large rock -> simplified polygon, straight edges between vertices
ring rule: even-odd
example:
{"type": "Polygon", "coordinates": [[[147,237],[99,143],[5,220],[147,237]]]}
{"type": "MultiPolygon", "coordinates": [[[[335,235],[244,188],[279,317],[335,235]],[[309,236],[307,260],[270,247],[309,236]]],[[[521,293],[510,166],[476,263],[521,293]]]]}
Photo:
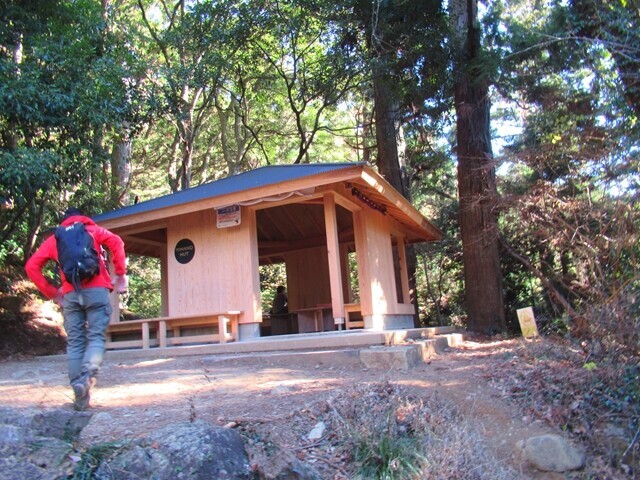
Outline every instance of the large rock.
{"type": "Polygon", "coordinates": [[[211,425],[205,422],[198,421],[193,423],[170,424],[145,438],[136,440],[127,448],[120,449],[111,459],[105,459],[94,474],[94,478],[101,480],[130,480],[144,478],[152,478],[156,480],[177,480],[181,479],[200,480],[216,479],[221,480],[237,480],[254,478],[250,467],[242,438],[236,431],[211,425]]]}
{"type": "Polygon", "coordinates": [[[60,409],[38,412],[19,411],[15,409],[4,408],[0,410],[0,480],[46,480],[66,478],[73,467],[72,454],[76,453],[73,444],[77,439],[82,429],[90,420],[92,414],[85,412],[76,412],[60,409]]]}
{"type": "Polygon", "coordinates": [[[519,442],[518,446],[522,453],[525,460],[539,470],[554,472],[562,472],[579,469],[584,465],[585,459],[585,454],[583,450],[573,445],[561,436],[553,434],[548,434],[544,435],[531,437],[526,440],[519,442]]]}

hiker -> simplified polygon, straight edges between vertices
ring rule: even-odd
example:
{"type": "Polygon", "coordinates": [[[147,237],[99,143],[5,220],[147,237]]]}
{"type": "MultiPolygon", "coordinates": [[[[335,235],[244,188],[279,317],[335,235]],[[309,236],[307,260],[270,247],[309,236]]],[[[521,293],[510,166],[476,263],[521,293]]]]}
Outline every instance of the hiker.
{"type": "Polygon", "coordinates": [[[26,273],[46,298],[51,299],[62,308],[67,341],[68,375],[74,394],[74,409],[82,411],[90,406],[90,390],[95,385],[96,377],[104,357],[106,333],[112,310],[109,292],[115,289],[119,293],[127,292],[126,260],[123,241],[119,236],[99,226],[78,208],[70,208],[65,212],[61,225],[55,231],[55,235],[49,236],[29,259],[25,266],[26,273]],[[50,260],[58,262],[62,286],[58,287],[45,278],[41,271],[50,260]],[[102,251],[103,244],[111,253],[115,276],[112,284],[102,251]],[[80,260],[68,260],[80,248],[72,246],[79,244],[82,237],[88,242],[82,249],[80,260]],[[80,263],[90,265],[90,273],[83,273],[80,263]],[[69,235],[76,235],[71,242],[69,235]]]}
{"type": "Polygon", "coordinates": [[[285,291],[285,287],[281,285],[277,287],[276,294],[273,299],[272,306],[270,313],[274,315],[280,315],[288,313],[288,300],[287,295],[285,291]]]}

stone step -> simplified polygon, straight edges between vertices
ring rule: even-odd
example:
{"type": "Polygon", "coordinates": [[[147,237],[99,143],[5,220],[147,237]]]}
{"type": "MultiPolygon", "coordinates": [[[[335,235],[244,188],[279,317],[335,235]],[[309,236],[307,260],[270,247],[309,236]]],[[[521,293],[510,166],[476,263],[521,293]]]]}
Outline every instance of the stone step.
{"type": "MultiPolygon", "coordinates": [[[[361,365],[363,351],[377,347],[379,352],[385,352],[385,348],[397,346],[408,350],[404,354],[407,359],[402,365],[414,365],[409,359],[413,344],[418,345],[419,350],[415,355],[424,360],[437,353],[448,346],[453,346],[463,338],[453,327],[431,327],[377,332],[362,330],[285,335],[265,337],[244,341],[221,344],[208,344],[175,346],[162,348],[109,350],[105,357],[105,361],[120,361],[134,359],[166,358],[182,356],[205,356],[210,363],[229,361],[253,363],[270,362],[281,365],[310,364],[331,365],[335,367],[361,365]]],[[[63,354],[60,358],[66,358],[63,354]]]]}
{"type": "Polygon", "coordinates": [[[450,333],[428,338],[409,339],[403,344],[383,345],[330,349],[295,350],[244,354],[218,355],[204,356],[201,360],[207,365],[221,365],[228,363],[235,365],[250,365],[259,362],[260,366],[274,366],[290,368],[307,368],[311,367],[324,368],[360,368],[364,367],[372,369],[410,369],[429,361],[429,359],[451,347],[458,345],[464,340],[460,333],[450,333]]]}
{"type": "Polygon", "coordinates": [[[382,346],[372,346],[367,349],[360,350],[360,361],[368,368],[374,369],[399,370],[409,370],[429,361],[434,356],[462,343],[463,339],[462,335],[457,333],[451,333],[436,336],[438,337],[417,340],[406,344],[382,346]]]}

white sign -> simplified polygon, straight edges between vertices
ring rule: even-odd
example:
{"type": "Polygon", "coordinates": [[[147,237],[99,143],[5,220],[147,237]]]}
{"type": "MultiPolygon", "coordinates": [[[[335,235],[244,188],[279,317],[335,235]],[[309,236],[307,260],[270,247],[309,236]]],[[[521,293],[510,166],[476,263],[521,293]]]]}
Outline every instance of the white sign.
{"type": "Polygon", "coordinates": [[[224,228],[236,226],[241,223],[241,210],[239,205],[233,205],[217,209],[217,228],[224,228]]]}

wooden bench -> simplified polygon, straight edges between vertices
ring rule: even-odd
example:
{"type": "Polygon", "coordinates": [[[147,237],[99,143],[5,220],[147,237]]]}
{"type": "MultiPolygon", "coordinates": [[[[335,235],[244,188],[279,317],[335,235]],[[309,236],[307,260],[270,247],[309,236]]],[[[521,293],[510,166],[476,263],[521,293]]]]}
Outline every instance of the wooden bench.
{"type": "Polygon", "coordinates": [[[346,316],[345,321],[345,325],[346,329],[359,328],[364,328],[364,322],[362,318],[355,320],[350,320],[350,313],[360,312],[361,308],[360,304],[352,303],[346,303],[345,306],[345,312],[346,316]]]}
{"type": "Polygon", "coordinates": [[[208,343],[215,342],[224,343],[228,340],[238,340],[238,321],[242,312],[238,311],[221,312],[192,315],[162,317],[124,321],[109,324],[106,334],[107,338],[106,349],[140,347],[147,349],[153,346],[165,347],[187,343],[208,343]],[[185,327],[218,327],[218,333],[213,333],[181,336],[181,330],[185,327]],[[141,338],[132,340],[114,340],[113,334],[124,333],[137,333],[141,332],[141,338]],[[155,339],[151,339],[151,332],[155,332],[155,339]],[[172,336],[167,335],[168,330],[172,331],[172,336]]]}

